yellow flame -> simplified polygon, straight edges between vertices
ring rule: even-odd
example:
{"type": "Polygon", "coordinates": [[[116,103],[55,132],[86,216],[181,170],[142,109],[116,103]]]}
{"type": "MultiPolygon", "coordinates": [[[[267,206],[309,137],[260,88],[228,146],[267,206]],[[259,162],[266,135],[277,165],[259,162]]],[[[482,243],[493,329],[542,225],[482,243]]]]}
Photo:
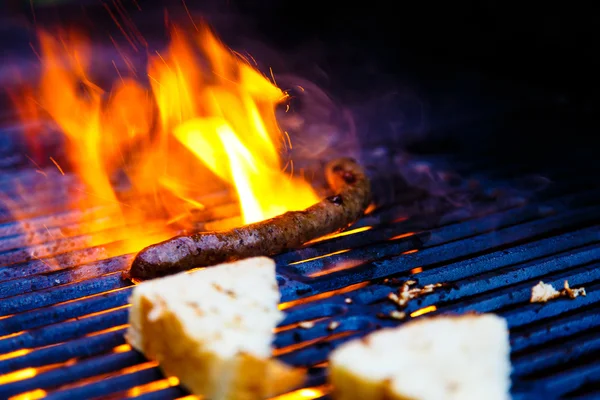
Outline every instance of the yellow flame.
{"type": "Polygon", "coordinates": [[[120,353],[127,352],[133,349],[131,347],[129,344],[123,344],[118,346],[117,346],[111,351],[114,353],[120,353]]]}
{"type": "Polygon", "coordinates": [[[1,354],[0,357],[0,361],[1,361],[29,354],[32,351],[29,349],[22,349],[14,351],[7,353],[1,354]]]}
{"type": "MultiPolygon", "coordinates": [[[[197,80],[198,76],[183,68],[172,54],[153,61],[150,67],[154,79],[152,84],[162,115],[164,129],[174,132],[174,137],[195,155],[218,177],[236,188],[241,206],[243,222],[247,224],[270,218],[290,210],[305,209],[319,200],[310,186],[302,180],[289,177],[280,170],[280,161],[274,139],[281,134],[277,126],[274,111],[276,105],[287,97],[282,91],[220,43],[207,29],[201,31],[198,42],[210,61],[214,77],[195,88],[190,88],[189,83],[197,80]],[[184,95],[185,102],[174,110],[172,98],[177,96],[169,91],[169,81],[177,82],[171,89],[177,88],[178,93],[194,89],[195,97],[184,95]],[[183,121],[177,116],[190,114],[194,117],[183,121]]],[[[180,36],[175,36],[174,48],[190,49],[180,36]]]]}
{"type": "Polygon", "coordinates": [[[325,387],[324,386],[320,387],[304,388],[292,392],[271,398],[270,400],[310,400],[318,398],[325,395],[330,391],[325,387]]]}
{"type": "Polygon", "coordinates": [[[311,244],[331,239],[341,237],[347,236],[366,231],[370,230],[374,227],[370,226],[363,226],[365,227],[361,227],[336,233],[331,234],[327,235],[321,237],[310,241],[305,244],[311,244]]]}
{"type": "Polygon", "coordinates": [[[169,388],[170,387],[177,386],[179,383],[179,379],[175,377],[169,377],[169,378],[156,381],[146,384],[134,387],[128,390],[125,394],[128,397],[137,397],[143,394],[157,391],[169,388]]]}
{"type": "Polygon", "coordinates": [[[344,249],[338,251],[332,252],[327,254],[306,259],[303,260],[290,263],[287,265],[295,265],[304,263],[324,258],[330,257],[330,256],[342,254],[350,251],[352,249],[344,249]]]}
{"type": "Polygon", "coordinates": [[[432,306],[428,306],[415,311],[410,314],[410,316],[414,318],[437,310],[437,307],[434,305],[430,305],[432,306]]]}
{"type": "MultiPolygon", "coordinates": [[[[119,211],[110,215],[109,227],[126,225],[116,236],[96,234],[103,227],[95,227],[87,247],[117,240],[121,244],[108,248],[115,254],[136,251],[145,246],[173,235],[180,229],[197,229],[194,212],[205,208],[202,198],[208,194],[235,188],[243,224],[260,221],[293,210],[305,209],[319,200],[308,183],[283,171],[280,153],[290,141],[280,130],[275,115],[275,108],[288,97],[284,92],[242,58],[222,44],[207,27],[199,27],[198,32],[189,34],[174,28],[168,49],[150,57],[147,70],[150,84],[148,88],[135,76],[121,76],[108,92],[93,81],[90,73],[91,47],[81,36],[63,32],[56,34],[40,33],[41,80],[38,89],[25,88],[20,97],[14,96],[22,119],[41,118],[42,112],[56,122],[67,140],[68,161],[48,156],[62,175],[68,163],[86,186],[74,207],[85,210],[98,206],[114,206],[119,211]],[[33,108],[38,103],[43,111],[33,108]],[[123,172],[128,179],[124,185],[123,172]]],[[[37,130],[28,135],[42,135],[37,130]]]]}
{"type": "Polygon", "coordinates": [[[22,393],[21,394],[10,397],[9,400],[35,400],[40,399],[46,397],[47,392],[41,389],[36,389],[34,390],[22,393]]]}
{"type": "Polygon", "coordinates": [[[22,380],[30,378],[36,376],[37,372],[35,368],[27,368],[19,370],[13,372],[2,375],[0,375],[0,385],[22,380]]]}

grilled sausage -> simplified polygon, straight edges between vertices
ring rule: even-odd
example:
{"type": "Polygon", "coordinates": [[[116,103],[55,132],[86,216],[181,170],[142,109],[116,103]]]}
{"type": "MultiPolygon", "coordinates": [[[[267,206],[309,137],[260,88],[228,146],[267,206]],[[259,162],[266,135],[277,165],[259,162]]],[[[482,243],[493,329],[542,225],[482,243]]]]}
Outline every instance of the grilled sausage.
{"type": "Polygon", "coordinates": [[[371,197],[370,183],[363,170],[356,161],[348,158],[332,160],[326,167],[326,179],[335,194],[302,211],[290,211],[271,219],[247,225],[227,231],[202,233],[191,235],[178,236],[166,241],[145,248],[136,257],[129,271],[129,278],[140,280],[156,278],[197,267],[212,265],[260,255],[273,255],[288,249],[296,248],[308,241],[343,229],[360,217],[369,204],[371,197]]]}

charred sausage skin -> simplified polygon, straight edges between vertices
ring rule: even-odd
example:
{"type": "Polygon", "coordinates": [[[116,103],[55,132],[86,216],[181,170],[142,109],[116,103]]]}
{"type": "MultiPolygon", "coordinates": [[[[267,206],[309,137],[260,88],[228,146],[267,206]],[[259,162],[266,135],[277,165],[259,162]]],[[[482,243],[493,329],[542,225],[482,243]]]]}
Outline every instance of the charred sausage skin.
{"type": "Polygon", "coordinates": [[[371,199],[371,190],[369,181],[363,169],[355,160],[348,158],[340,158],[327,163],[325,170],[328,183],[335,194],[302,211],[291,211],[271,219],[221,232],[207,232],[175,237],[166,241],[145,248],[135,258],[128,273],[129,278],[139,280],[151,279],[203,266],[208,266],[260,255],[273,255],[288,249],[298,248],[305,242],[343,229],[362,216],[371,199]]]}

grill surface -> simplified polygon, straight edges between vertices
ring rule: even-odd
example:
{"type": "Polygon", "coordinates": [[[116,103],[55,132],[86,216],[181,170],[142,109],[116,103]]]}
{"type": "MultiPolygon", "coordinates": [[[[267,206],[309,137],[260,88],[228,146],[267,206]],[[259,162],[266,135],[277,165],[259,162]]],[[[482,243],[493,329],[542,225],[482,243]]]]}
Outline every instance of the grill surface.
{"type": "MultiPolygon", "coordinates": [[[[514,398],[597,398],[600,394],[600,339],[597,334],[600,306],[600,224],[600,190],[588,184],[595,181],[580,173],[578,180],[564,180],[565,170],[549,171],[554,182],[541,192],[525,194],[511,190],[515,181],[503,178],[512,174],[515,166],[499,168],[484,161],[456,169],[470,179],[453,182],[444,196],[433,197],[392,178],[373,177],[376,191],[397,188],[396,193],[343,234],[276,257],[282,300],[287,316],[276,336],[275,354],[289,364],[311,367],[307,387],[324,385],[327,355],[336,345],[379,328],[406,322],[378,317],[396,308],[385,297],[407,278],[418,280],[419,285],[448,283],[444,288],[408,303],[407,320],[424,315],[473,311],[498,313],[506,318],[511,329],[514,398]],[[530,289],[541,279],[558,287],[567,279],[573,287],[586,286],[587,297],[560,299],[544,304],[529,304],[530,289]],[[303,321],[316,321],[312,329],[302,329],[294,324],[303,321]],[[327,329],[332,320],[341,323],[333,333],[327,329]],[[455,198],[467,199],[457,205],[455,198]]],[[[112,398],[135,397],[147,399],[177,398],[187,395],[175,382],[164,378],[157,366],[124,344],[131,284],[122,280],[120,273],[130,263],[132,255],[107,258],[103,246],[88,248],[90,232],[82,232],[77,221],[87,218],[110,218],[110,207],[84,212],[67,210],[66,195],[75,202],[77,179],[51,168],[40,171],[24,167],[10,144],[9,135],[3,133],[2,165],[4,171],[0,180],[0,193],[17,198],[19,222],[14,220],[15,209],[0,211],[0,399],[22,394],[21,398],[112,398]],[[18,197],[17,182],[32,196],[26,201],[18,197]]],[[[118,225],[105,233],[106,243],[120,240],[118,225]]]]}

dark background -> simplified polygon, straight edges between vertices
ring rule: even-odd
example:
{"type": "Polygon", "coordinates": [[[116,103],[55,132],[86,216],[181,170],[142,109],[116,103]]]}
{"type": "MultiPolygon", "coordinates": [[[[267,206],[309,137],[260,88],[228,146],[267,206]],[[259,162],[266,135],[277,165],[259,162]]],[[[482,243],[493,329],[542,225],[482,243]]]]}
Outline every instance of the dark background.
{"type": "MultiPolygon", "coordinates": [[[[201,1],[187,0],[186,4],[193,14],[201,8],[228,44],[260,43],[286,58],[285,68],[314,80],[341,103],[355,106],[363,111],[361,129],[383,142],[390,136],[389,146],[405,146],[413,153],[451,152],[461,157],[516,165],[515,174],[551,167],[574,166],[587,169],[595,166],[598,130],[598,28],[593,5],[540,2],[465,1],[459,2],[307,1],[245,0],[201,1]],[[390,131],[390,121],[396,121],[402,119],[400,140],[390,131]],[[375,106],[360,108],[361,103],[375,106]]],[[[119,35],[102,1],[64,1],[48,5],[34,4],[35,19],[28,1],[5,1],[2,16],[3,62],[28,49],[28,42],[35,39],[30,26],[78,25],[102,37],[109,31],[119,35]]],[[[146,38],[165,39],[164,8],[168,9],[170,19],[185,18],[187,14],[180,1],[137,0],[141,12],[133,0],[121,0],[122,7],[130,14],[146,38]]]]}

